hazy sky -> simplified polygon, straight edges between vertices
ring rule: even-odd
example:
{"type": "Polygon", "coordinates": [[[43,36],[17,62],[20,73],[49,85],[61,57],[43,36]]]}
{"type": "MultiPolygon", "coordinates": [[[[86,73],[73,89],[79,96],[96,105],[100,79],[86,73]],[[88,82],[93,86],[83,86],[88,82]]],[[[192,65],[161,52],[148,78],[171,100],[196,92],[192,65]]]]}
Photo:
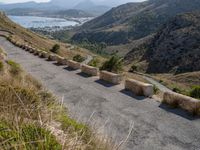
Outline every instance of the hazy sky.
{"type": "MultiPolygon", "coordinates": [[[[0,0],[0,2],[7,3],[14,3],[25,2],[30,1],[43,2],[47,2],[51,0],[0,0]]],[[[141,1],[145,1],[143,0],[125,0],[128,1],[137,1],[135,2],[141,1]]],[[[95,0],[98,1],[102,1],[100,0],[95,0]]],[[[116,0],[116,1],[117,1],[118,0],[116,0]]]]}
{"type": "Polygon", "coordinates": [[[0,0],[0,2],[7,3],[14,3],[25,2],[30,1],[43,2],[48,2],[50,0],[0,0]]]}

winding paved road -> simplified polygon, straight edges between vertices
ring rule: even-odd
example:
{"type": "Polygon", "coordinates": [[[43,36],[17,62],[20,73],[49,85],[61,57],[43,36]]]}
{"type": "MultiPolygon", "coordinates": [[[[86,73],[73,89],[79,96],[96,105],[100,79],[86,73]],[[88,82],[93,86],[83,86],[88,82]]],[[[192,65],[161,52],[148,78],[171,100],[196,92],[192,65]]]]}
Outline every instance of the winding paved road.
{"type": "Polygon", "coordinates": [[[113,86],[100,81],[95,77],[89,78],[84,75],[79,73],[79,71],[73,71],[63,66],[57,66],[52,63],[54,62],[49,62],[32,55],[14,46],[7,41],[4,38],[0,37],[0,46],[4,48],[8,55],[8,58],[17,62],[28,72],[43,83],[46,87],[53,92],[56,96],[64,98],[64,101],[73,117],[86,121],[90,118],[89,124],[95,123],[99,127],[103,126],[104,132],[110,137],[116,140],[118,143],[126,137],[129,131],[130,124],[133,123],[133,129],[126,144],[122,149],[125,150],[200,150],[200,119],[191,117],[185,112],[178,109],[172,109],[159,103],[152,99],[141,97],[136,97],[125,91],[123,91],[123,85],[113,86]]]}
{"type": "Polygon", "coordinates": [[[154,79],[150,77],[149,76],[149,75],[143,73],[137,72],[133,72],[135,73],[142,76],[142,77],[150,83],[156,86],[160,91],[165,92],[172,92],[172,90],[165,86],[160,83],[154,79]]]}

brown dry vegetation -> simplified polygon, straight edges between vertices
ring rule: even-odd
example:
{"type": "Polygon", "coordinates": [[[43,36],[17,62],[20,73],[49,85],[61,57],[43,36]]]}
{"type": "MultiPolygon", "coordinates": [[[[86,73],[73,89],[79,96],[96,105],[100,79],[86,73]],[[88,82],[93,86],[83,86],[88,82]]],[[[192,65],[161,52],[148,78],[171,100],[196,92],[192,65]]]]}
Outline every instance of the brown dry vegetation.
{"type": "Polygon", "coordinates": [[[194,86],[200,85],[200,73],[199,71],[197,72],[190,72],[176,75],[170,74],[157,74],[153,75],[155,79],[156,79],[161,82],[165,85],[171,89],[176,88],[183,89],[181,90],[186,90],[186,91],[191,89],[194,86]]]}

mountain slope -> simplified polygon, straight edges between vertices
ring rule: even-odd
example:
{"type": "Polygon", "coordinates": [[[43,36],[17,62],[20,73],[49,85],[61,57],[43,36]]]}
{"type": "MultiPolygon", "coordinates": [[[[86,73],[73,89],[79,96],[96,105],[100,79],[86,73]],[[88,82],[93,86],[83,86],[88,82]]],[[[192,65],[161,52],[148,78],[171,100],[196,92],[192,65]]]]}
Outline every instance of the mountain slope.
{"type": "Polygon", "coordinates": [[[0,10],[2,10],[6,12],[7,14],[22,15],[27,15],[31,14],[36,15],[46,15],[53,14],[59,11],[64,11],[74,9],[85,11],[86,13],[90,13],[95,16],[100,15],[101,15],[110,9],[110,7],[109,6],[101,5],[95,3],[89,0],[78,0],[74,1],[64,0],[50,0],[52,1],[42,3],[30,2],[19,3],[9,4],[0,4],[0,10]]]}
{"type": "Polygon", "coordinates": [[[186,72],[199,71],[200,69],[200,14],[199,12],[197,13],[190,13],[179,16],[174,19],[165,25],[156,35],[150,46],[152,47],[146,52],[147,59],[149,63],[148,70],[146,71],[151,72],[161,72],[159,73],[168,72],[172,72],[181,73],[186,72]]]}
{"type": "Polygon", "coordinates": [[[130,3],[114,8],[108,12],[101,16],[89,22],[85,23],[82,27],[78,28],[75,32],[76,33],[72,38],[73,41],[80,42],[86,37],[90,42],[104,42],[110,45],[115,45],[124,44],[137,39],[142,38],[148,35],[156,32],[166,21],[172,17],[176,16],[177,14],[182,13],[188,12],[200,9],[200,0],[150,0],[145,2],[139,3],[130,3]]]}
{"type": "Polygon", "coordinates": [[[85,0],[83,1],[82,1],[75,6],[74,9],[82,10],[89,13],[94,15],[97,16],[101,15],[110,9],[110,7],[103,5],[98,5],[92,1],[90,0],[85,0]]]}
{"type": "Polygon", "coordinates": [[[171,20],[167,23],[159,30],[151,41],[147,42],[139,47],[134,49],[126,55],[125,59],[130,63],[136,60],[135,56],[137,53],[142,51],[142,46],[146,49],[142,53],[143,58],[139,61],[145,61],[148,63],[147,68],[147,73],[169,73],[167,72],[176,73],[180,73],[196,71],[200,70],[200,12],[195,12],[193,13],[188,13],[176,16],[175,18],[171,20]]]}

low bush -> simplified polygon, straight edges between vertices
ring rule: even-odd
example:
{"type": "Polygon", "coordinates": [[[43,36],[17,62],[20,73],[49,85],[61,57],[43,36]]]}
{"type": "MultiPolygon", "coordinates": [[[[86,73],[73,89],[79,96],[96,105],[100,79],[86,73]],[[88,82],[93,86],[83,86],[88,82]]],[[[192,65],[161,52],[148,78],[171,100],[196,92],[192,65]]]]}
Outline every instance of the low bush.
{"type": "Polygon", "coordinates": [[[54,53],[58,53],[60,48],[60,45],[56,44],[55,44],[50,51],[54,53]]]}
{"type": "Polygon", "coordinates": [[[158,94],[159,90],[157,87],[157,86],[154,85],[153,88],[154,94],[158,94]]]}
{"type": "Polygon", "coordinates": [[[88,64],[89,66],[98,67],[100,63],[100,60],[97,58],[93,58],[88,64]]]}
{"type": "Polygon", "coordinates": [[[137,71],[138,67],[138,66],[134,64],[135,65],[132,65],[129,71],[132,72],[137,71]]]}
{"type": "Polygon", "coordinates": [[[178,93],[182,93],[181,89],[180,89],[176,87],[175,87],[171,90],[174,92],[178,93]]]}
{"type": "Polygon", "coordinates": [[[4,66],[3,62],[0,61],[0,72],[2,72],[4,68],[4,66]]]}
{"type": "Polygon", "coordinates": [[[82,62],[86,59],[84,57],[78,54],[74,56],[73,59],[74,61],[78,62],[82,62]]]}
{"type": "Polygon", "coordinates": [[[11,60],[9,60],[8,59],[7,64],[10,66],[9,71],[12,75],[19,75],[22,70],[19,64],[18,64],[11,60]]]}
{"type": "Polygon", "coordinates": [[[123,69],[123,59],[115,55],[113,56],[109,59],[109,60],[104,63],[100,69],[100,70],[104,70],[112,72],[117,73],[121,72],[123,69]]]}
{"type": "Polygon", "coordinates": [[[194,98],[200,99],[200,86],[196,86],[192,88],[192,89],[189,93],[190,96],[194,98]]]}

